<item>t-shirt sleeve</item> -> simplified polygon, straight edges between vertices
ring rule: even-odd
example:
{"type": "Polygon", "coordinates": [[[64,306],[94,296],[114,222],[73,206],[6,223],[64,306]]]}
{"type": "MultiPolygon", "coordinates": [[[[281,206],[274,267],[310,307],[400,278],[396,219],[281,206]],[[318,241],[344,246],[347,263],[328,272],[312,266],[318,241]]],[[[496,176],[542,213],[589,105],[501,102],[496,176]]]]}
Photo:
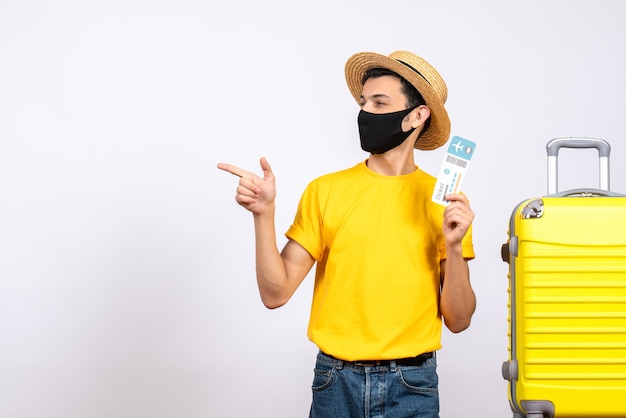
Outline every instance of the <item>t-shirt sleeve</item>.
{"type": "Polygon", "coordinates": [[[464,258],[470,260],[468,259],[473,259],[475,258],[475,254],[473,245],[472,234],[472,227],[471,224],[462,242],[462,250],[464,258]]]}
{"type": "Polygon", "coordinates": [[[306,188],[300,200],[296,214],[293,222],[285,234],[287,238],[296,242],[302,246],[314,259],[319,260],[322,256],[324,249],[322,230],[322,223],[318,190],[315,183],[311,183],[306,188]]]}

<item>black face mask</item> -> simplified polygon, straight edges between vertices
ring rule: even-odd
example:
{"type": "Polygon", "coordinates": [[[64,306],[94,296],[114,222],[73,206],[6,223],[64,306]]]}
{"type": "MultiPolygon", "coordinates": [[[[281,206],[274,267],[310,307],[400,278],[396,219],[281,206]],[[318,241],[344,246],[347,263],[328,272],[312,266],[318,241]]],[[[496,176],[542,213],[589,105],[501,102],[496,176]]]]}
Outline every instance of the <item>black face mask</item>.
{"type": "Polygon", "coordinates": [[[374,114],[361,110],[358,116],[358,122],[361,145],[362,149],[373,154],[382,154],[394,148],[402,143],[416,128],[412,128],[407,132],[402,131],[402,120],[416,107],[404,110],[385,114],[374,114]]]}

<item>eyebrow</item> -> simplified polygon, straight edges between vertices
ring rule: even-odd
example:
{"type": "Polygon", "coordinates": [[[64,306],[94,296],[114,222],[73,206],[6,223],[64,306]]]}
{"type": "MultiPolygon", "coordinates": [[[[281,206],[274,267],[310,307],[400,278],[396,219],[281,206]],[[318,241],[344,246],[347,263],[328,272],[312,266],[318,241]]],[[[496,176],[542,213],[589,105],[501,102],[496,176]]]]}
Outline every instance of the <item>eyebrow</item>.
{"type": "MultiPolygon", "coordinates": [[[[391,96],[385,94],[379,93],[378,93],[371,96],[372,99],[377,99],[384,98],[391,99],[391,96]]],[[[360,100],[365,100],[365,96],[361,95],[359,96],[360,100]]]]}

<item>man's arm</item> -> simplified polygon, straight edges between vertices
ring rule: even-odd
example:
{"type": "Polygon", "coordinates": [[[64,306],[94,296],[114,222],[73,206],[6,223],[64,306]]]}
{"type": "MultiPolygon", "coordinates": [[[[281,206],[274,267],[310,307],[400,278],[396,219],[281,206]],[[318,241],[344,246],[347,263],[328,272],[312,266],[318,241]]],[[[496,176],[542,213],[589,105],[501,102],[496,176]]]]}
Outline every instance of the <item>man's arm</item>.
{"type": "Polygon", "coordinates": [[[476,299],[470,283],[468,264],[462,253],[462,240],[474,219],[474,215],[465,196],[458,194],[452,194],[445,197],[450,203],[444,212],[443,232],[446,243],[447,259],[441,263],[441,271],[442,285],[440,299],[440,309],[446,325],[453,333],[461,332],[469,327],[471,319],[476,307],[476,299]]]}
{"type": "Polygon", "coordinates": [[[275,179],[270,166],[266,159],[262,158],[260,162],[264,174],[263,178],[234,166],[222,163],[218,164],[218,168],[240,177],[235,200],[243,207],[253,213],[254,220],[256,251],[256,270],[257,282],[261,298],[265,306],[271,309],[284,305],[290,298],[311,269],[315,260],[304,248],[294,241],[289,240],[282,251],[278,252],[275,228],[275,198],[276,194],[275,179]]]}

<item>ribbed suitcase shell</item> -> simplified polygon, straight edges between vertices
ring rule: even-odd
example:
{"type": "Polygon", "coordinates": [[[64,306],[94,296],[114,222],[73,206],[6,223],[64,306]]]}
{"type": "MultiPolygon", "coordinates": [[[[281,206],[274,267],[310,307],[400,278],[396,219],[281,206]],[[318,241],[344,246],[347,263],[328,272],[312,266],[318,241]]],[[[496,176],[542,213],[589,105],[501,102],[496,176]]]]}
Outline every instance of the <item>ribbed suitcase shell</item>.
{"type": "Polygon", "coordinates": [[[515,209],[510,220],[506,259],[509,263],[509,361],[503,365],[503,376],[509,380],[509,401],[516,417],[626,417],[626,197],[589,195],[548,197],[523,201],[515,209]]]}

